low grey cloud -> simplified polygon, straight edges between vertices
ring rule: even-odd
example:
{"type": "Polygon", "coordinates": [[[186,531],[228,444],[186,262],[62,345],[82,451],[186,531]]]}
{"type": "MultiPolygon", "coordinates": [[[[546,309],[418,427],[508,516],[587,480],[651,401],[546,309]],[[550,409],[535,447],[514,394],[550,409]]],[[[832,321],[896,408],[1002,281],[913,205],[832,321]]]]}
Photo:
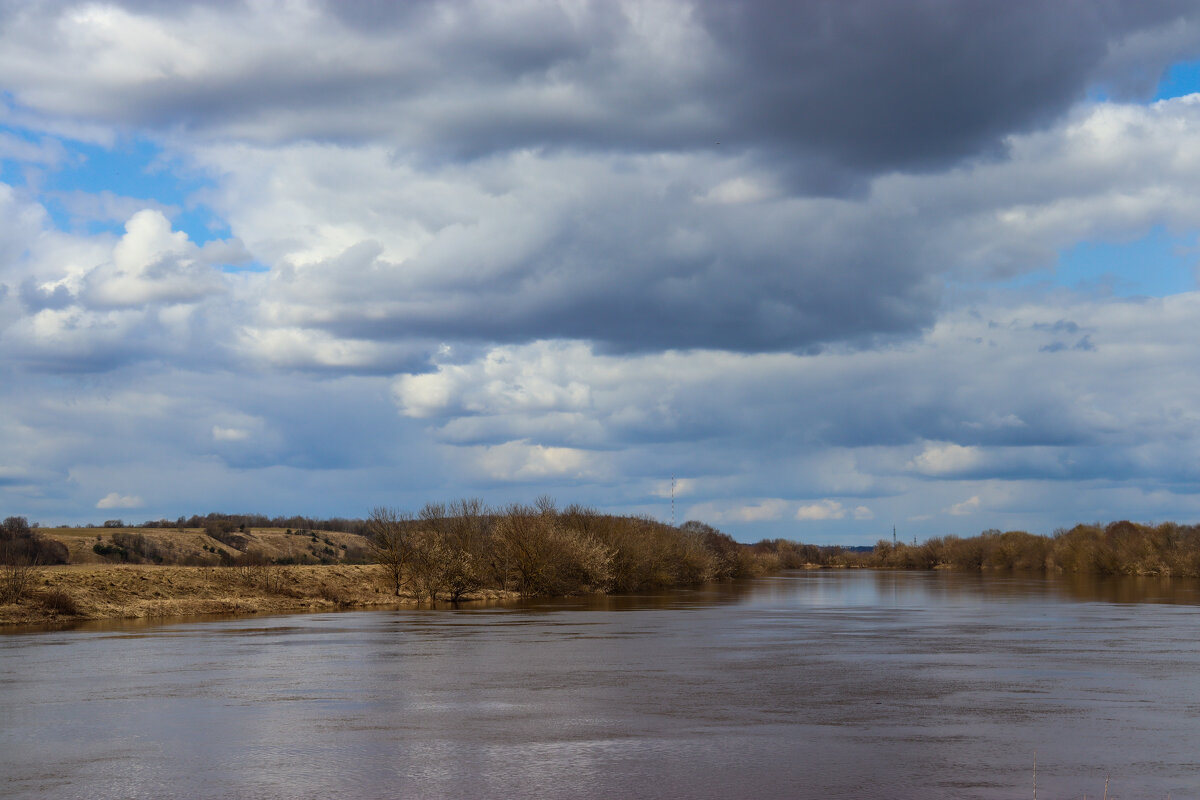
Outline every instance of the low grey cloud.
{"type": "MultiPolygon", "coordinates": [[[[1184,98],[1148,107],[1107,104],[1083,110],[1044,132],[1009,138],[1010,157],[926,175],[890,174],[876,179],[862,198],[795,198],[749,160],[704,154],[600,158],[560,153],[497,156],[481,164],[424,169],[382,148],[307,144],[280,148],[213,146],[197,150],[196,161],[229,177],[211,199],[249,250],[274,267],[262,290],[277,301],[246,323],[263,354],[286,353],[283,362],[302,367],[306,348],[324,353],[312,366],[345,365],[366,370],[374,359],[420,359],[442,342],[477,346],[555,338],[590,340],[609,352],[643,352],[674,348],[804,352],[829,346],[872,347],[902,340],[932,326],[945,299],[944,283],[1007,279],[1053,266],[1060,252],[1082,238],[1124,243],[1160,226],[1185,230],[1200,223],[1200,206],[1191,187],[1200,180],[1195,139],[1177,133],[1200,128],[1200,105],[1184,98]]],[[[1034,346],[1095,347],[1073,320],[1054,317],[1040,324],[1046,336],[1034,346]]]]}
{"type": "Polygon", "coordinates": [[[251,375],[219,370],[178,369],[145,361],[122,365],[80,381],[64,380],[65,375],[7,370],[0,384],[0,436],[8,446],[0,461],[0,505],[24,508],[37,519],[91,521],[97,500],[110,494],[143,499],[137,513],[150,517],[207,512],[218,508],[275,509],[275,513],[334,513],[358,515],[398,485],[416,498],[449,493],[439,482],[447,479],[426,448],[406,432],[407,421],[395,413],[382,379],[365,378],[318,379],[277,375],[263,382],[251,375]]]}
{"type": "Polygon", "coordinates": [[[343,143],[383,140],[427,158],[468,159],[525,149],[673,152],[722,149],[755,154],[804,191],[837,193],[883,171],[944,168],[967,157],[1003,151],[1005,136],[1047,126],[1114,72],[1107,60],[1119,54],[1127,76],[1137,70],[1156,78],[1173,58],[1200,53],[1195,6],[1181,0],[1077,5],[1045,0],[1004,7],[974,1],[928,0],[900,5],[882,0],[632,4],[539,2],[525,5],[450,0],[418,4],[304,3],[287,6],[128,3],[104,5],[60,4],[7,8],[0,78],[21,107],[52,115],[83,116],[108,123],[277,143],[311,139],[343,143]],[[1156,51],[1146,40],[1171,44],[1156,51]]]}
{"type": "MultiPolygon", "coordinates": [[[[1089,480],[1107,473],[1135,476],[1136,453],[1149,443],[1196,438],[1198,417],[1186,402],[1190,383],[1165,387],[1148,378],[1186,362],[1191,345],[1173,342],[1173,324],[1193,312],[1194,296],[1166,301],[1080,304],[1071,310],[1105,345],[1094,351],[1041,352],[1023,345],[1038,339],[1037,325],[1004,325],[998,348],[977,342],[990,321],[965,312],[946,317],[918,343],[884,351],[761,355],[704,352],[659,354],[629,358],[597,353],[584,344],[540,344],[497,348],[476,361],[443,363],[434,373],[403,375],[394,386],[401,413],[429,422],[433,431],[451,446],[497,445],[520,437],[547,446],[603,450],[616,445],[638,448],[651,428],[667,441],[704,442],[741,453],[871,451],[877,480],[901,474],[939,480],[1089,480]]],[[[1006,323],[1029,314],[1055,315],[1061,308],[991,307],[988,312],[1006,323]]],[[[1182,479],[1193,471],[1184,461],[1173,457],[1144,475],[1176,470],[1182,479]]]]}
{"type": "Polygon", "coordinates": [[[29,312],[36,313],[44,309],[59,310],[67,307],[74,301],[74,297],[65,285],[60,284],[51,288],[40,288],[32,278],[27,278],[20,284],[19,293],[21,301],[29,312]]]}

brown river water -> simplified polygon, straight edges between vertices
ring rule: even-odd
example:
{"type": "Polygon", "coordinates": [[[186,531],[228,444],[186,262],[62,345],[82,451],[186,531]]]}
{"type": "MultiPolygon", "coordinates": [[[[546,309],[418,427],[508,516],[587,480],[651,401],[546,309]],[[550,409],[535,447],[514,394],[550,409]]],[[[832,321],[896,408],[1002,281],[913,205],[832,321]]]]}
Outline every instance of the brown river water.
{"type": "Polygon", "coordinates": [[[1107,776],[1109,798],[1200,798],[1200,583],[1156,580],[1072,581],[1035,577],[856,571],[813,571],[647,596],[558,600],[457,609],[378,611],[85,626],[70,630],[23,630],[0,635],[0,798],[823,798],[1030,798],[1046,798],[1102,797],[1107,776]]]}

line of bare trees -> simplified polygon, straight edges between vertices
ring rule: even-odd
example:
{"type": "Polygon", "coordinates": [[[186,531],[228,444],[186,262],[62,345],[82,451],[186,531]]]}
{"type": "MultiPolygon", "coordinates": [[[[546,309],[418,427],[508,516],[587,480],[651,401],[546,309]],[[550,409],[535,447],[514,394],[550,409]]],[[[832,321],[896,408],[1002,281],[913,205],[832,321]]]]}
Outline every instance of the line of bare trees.
{"type": "Polygon", "coordinates": [[[68,555],[66,547],[60,543],[42,536],[32,528],[25,517],[11,516],[0,522],[0,603],[16,603],[31,593],[36,575],[35,569],[37,565],[65,563],[68,555]]]}
{"type": "Polygon", "coordinates": [[[107,528],[137,527],[151,529],[208,529],[215,528],[232,531],[236,530],[243,531],[249,528],[271,528],[356,533],[365,534],[366,520],[336,517],[318,518],[296,515],[287,516],[279,515],[273,517],[261,514],[232,514],[217,512],[211,512],[204,515],[181,516],[174,520],[164,518],[129,524],[120,519],[106,520],[99,526],[93,523],[78,526],[64,525],[60,527],[107,528]]]}
{"type": "Polygon", "coordinates": [[[850,565],[879,568],[930,569],[942,567],[969,570],[1023,570],[1096,575],[1151,575],[1200,577],[1200,526],[1171,523],[1152,525],[1118,521],[1106,525],[1092,524],[1059,530],[1049,537],[1021,531],[986,530],[977,536],[962,538],[955,536],[937,537],[915,545],[880,541],[872,553],[849,558],[850,565]]]}
{"type": "Polygon", "coordinates": [[[513,504],[494,511],[475,499],[428,504],[415,515],[384,507],[374,508],[366,522],[375,561],[384,568],[390,589],[398,595],[412,595],[430,602],[440,599],[455,601],[483,588],[515,591],[525,596],[624,591],[692,584],[710,580],[760,574],[778,562],[701,523],[690,522],[676,528],[648,518],[605,515],[576,505],[559,510],[551,499],[542,496],[533,505],[513,504]]]}

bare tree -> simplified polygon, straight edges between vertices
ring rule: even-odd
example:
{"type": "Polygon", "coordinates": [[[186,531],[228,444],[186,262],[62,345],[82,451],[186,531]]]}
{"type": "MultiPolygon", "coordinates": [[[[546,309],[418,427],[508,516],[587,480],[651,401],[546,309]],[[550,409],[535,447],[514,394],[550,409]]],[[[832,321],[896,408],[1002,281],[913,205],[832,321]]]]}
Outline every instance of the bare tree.
{"type": "Polygon", "coordinates": [[[0,603],[17,603],[31,591],[36,575],[35,565],[38,561],[37,544],[32,530],[24,517],[9,517],[0,524],[0,603]]]}
{"type": "Polygon", "coordinates": [[[396,596],[400,596],[411,580],[410,571],[414,550],[414,533],[410,516],[395,509],[380,506],[373,509],[367,521],[371,552],[376,563],[383,567],[396,596]]]}
{"type": "Polygon", "coordinates": [[[508,506],[495,523],[494,537],[501,561],[505,568],[505,589],[509,586],[509,578],[515,581],[515,589],[524,595],[556,595],[607,588],[612,578],[611,566],[616,552],[588,532],[568,528],[549,497],[539,497],[535,507],[516,504],[508,506]]]}
{"type": "Polygon", "coordinates": [[[483,568],[486,564],[487,531],[482,502],[477,500],[463,500],[451,504],[429,503],[422,509],[412,534],[409,572],[415,592],[432,603],[442,596],[447,596],[453,602],[459,602],[464,595],[484,585],[483,568]]]}
{"type": "Polygon", "coordinates": [[[412,544],[411,575],[418,597],[423,596],[432,604],[446,587],[449,568],[453,559],[447,535],[448,523],[446,505],[439,503],[428,503],[419,512],[419,529],[414,532],[412,544]]]}
{"type": "Polygon", "coordinates": [[[486,584],[485,574],[489,564],[493,562],[493,548],[490,536],[488,514],[481,500],[472,498],[450,503],[447,536],[452,549],[446,584],[452,602],[458,602],[464,594],[477,589],[486,584]]]}

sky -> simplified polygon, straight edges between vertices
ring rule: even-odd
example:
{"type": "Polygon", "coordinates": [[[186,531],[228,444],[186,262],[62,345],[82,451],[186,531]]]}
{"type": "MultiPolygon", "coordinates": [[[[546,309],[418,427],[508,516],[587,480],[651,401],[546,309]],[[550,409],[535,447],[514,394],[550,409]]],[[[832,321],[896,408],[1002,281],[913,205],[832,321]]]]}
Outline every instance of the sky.
{"type": "Polygon", "coordinates": [[[63,2],[0,1],[0,511],[48,524],[150,520],[212,511],[362,517],[377,505],[416,510],[427,502],[477,496],[495,507],[545,496],[614,513],[705,521],[745,541],[781,537],[828,545],[1017,529],[1046,534],[1081,522],[1200,520],[1200,3],[1169,0],[690,2],[284,0],[63,2]]]}

